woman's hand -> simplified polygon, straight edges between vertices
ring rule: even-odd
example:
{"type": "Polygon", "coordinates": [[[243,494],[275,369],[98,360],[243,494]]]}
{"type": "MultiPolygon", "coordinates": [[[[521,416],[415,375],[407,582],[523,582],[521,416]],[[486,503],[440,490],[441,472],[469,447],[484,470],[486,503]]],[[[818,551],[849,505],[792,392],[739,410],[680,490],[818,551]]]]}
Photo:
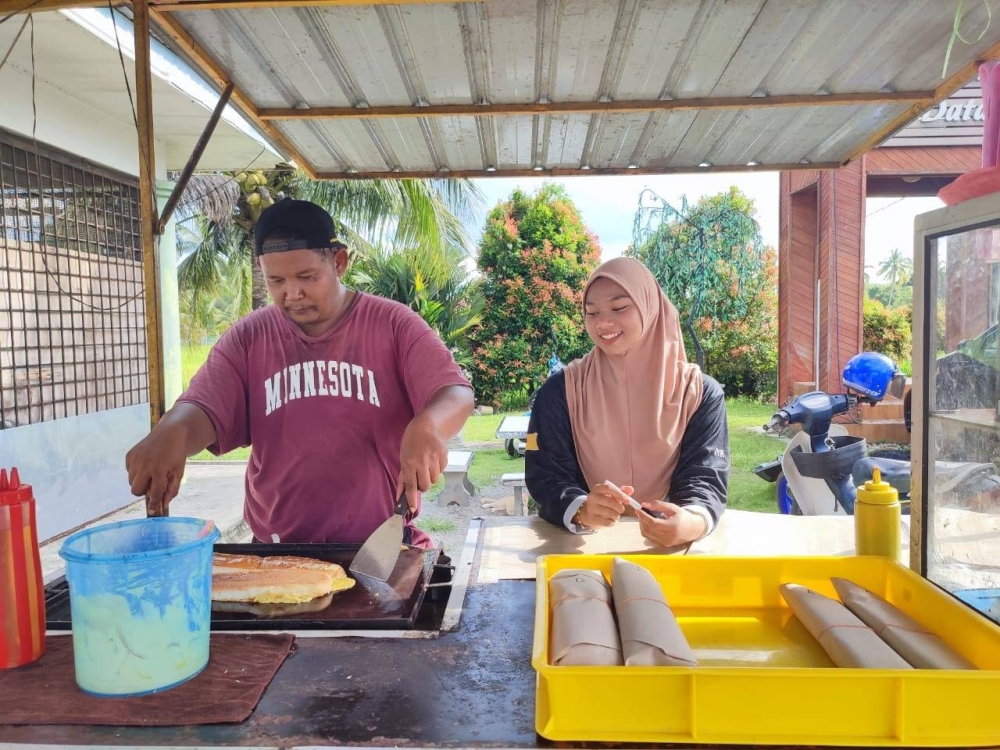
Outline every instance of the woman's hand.
{"type": "MultiPolygon", "coordinates": [[[[580,525],[592,528],[604,528],[612,526],[617,522],[625,509],[625,505],[613,491],[605,483],[598,483],[594,487],[582,505],[576,519],[580,525]]],[[[631,495],[634,490],[631,486],[625,486],[620,489],[627,495],[631,495]]]]}
{"type": "Polygon", "coordinates": [[[703,516],[689,511],[680,506],[667,502],[655,501],[642,504],[644,508],[662,513],[664,517],[661,520],[641,511],[636,513],[642,536],[647,540],[657,546],[667,548],[686,544],[700,538],[707,529],[707,522],[703,516]]]}

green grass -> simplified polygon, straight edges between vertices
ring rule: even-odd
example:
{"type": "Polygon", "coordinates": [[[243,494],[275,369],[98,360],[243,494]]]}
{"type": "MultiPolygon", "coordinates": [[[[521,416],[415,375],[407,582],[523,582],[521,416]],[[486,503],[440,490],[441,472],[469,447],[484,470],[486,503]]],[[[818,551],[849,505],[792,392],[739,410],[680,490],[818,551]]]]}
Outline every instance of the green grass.
{"type": "Polygon", "coordinates": [[[729,487],[728,507],[737,509],[764,512],[778,512],[775,496],[776,485],[762,480],[753,473],[753,468],[759,463],[772,460],[784,450],[785,441],[753,431],[769,420],[776,409],[773,405],[738,398],[727,400],[727,413],[730,437],[731,469],[729,487]]]}
{"type": "MultiPolygon", "coordinates": [[[[478,490],[487,487],[498,487],[503,473],[524,473],[524,457],[511,458],[503,448],[497,449],[477,449],[468,473],[473,484],[478,490]]],[[[443,478],[426,493],[426,499],[431,500],[435,499],[444,486],[443,478]]]]}
{"type": "Polygon", "coordinates": [[[185,390],[193,376],[205,361],[211,348],[211,345],[197,345],[195,346],[182,346],[181,351],[182,381],[182,386],[185,390]]]}
{"type": "Polygon", "coordinates": [[[524,457],[512,458],[502,449],[494,450],[477,450],[469,470],[469,476],[475,487],[494,486],[499,486],[501,477],[505,473],[524,473],[524,457]]]}
{"type": "MultiPolygon", "coordinates": [[[[775,485],[764,481],[753,473],[753,468],[761,462],[772,460],[783,451],[785,443],[779,439],[754,431],[770,419],[776,408],[772,405],[741,398],[726,400],[730,435],[731,469],[729,489],[729,508],[766,512],[776,512],[775,485]]],[[[463,430],[462,437],[466,442],[495,442],[497,450],[478,450],[469,473],[477,487],[496,485],[502,473],[523,472],[523,459],[511,459],[502,448],[502,441],[496,440],[495,432],[506,413],[470,417],[463,430]]]]}
{"type": "Polygon", "coordinates": [[[420,517],[416,520],[415,525],[422,530],[429,533],[448,533],[458,528],[454,522],[446,519],[436,519],[420,517]]]}
{"type": "Polygon", "coordinates": [[[495,433],[504,417],[523,414],[523,412],[509,412],[475,416],[470,417],[462,431],[462,439],[466,442],[494,442],[501,446],[502,442],[496,439],[495,433]]]}
{"type": "Polygon", "coordinates": [[[221,456],[216,456],[208,451],[202,451],[189,459],[192,461],[247,461],[250,456],[251,448],[238,448],[228,453],[221,456]]]}
{"type": "MultiPolygon", "coordinates": [[[[185,390],[188,386],[191,379],[205,361],[211,348],[211,345],[196,345],[192,346],[182,346],[181,351],[182,385],[185,390]]],[[[239,448],[227,454],[217,457],[207,451],[203,451],[188,459],[194,461],[214,461],[218,460],[247,461],[250,455],[250,448],[239,448]]]]}

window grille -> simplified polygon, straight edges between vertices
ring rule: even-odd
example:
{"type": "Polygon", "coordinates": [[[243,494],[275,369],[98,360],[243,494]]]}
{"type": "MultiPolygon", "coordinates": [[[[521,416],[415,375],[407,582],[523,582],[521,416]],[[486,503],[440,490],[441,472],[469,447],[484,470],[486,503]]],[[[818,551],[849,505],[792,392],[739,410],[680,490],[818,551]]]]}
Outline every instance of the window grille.
{"type": "Polygon", "coordinates": [[[0,129],[0,430],[148,402],[148,365],[145,330],[138,183],[135,178],[108,170],[56,149],[26,141],[0,129]]]}

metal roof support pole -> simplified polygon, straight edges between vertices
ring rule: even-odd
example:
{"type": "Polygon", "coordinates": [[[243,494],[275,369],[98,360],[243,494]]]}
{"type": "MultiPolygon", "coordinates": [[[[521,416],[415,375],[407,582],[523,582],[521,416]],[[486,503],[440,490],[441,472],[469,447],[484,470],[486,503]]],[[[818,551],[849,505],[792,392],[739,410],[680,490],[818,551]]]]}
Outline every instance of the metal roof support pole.
{"type": "Polygon", "coordinates": [[[157,213],[155,183],[155,151],[152,109],[152,87],[150,61],[150,22],[147,0],[138,0],[133,3],[135,46],[136,101],[138,133],[140,228],[144,279],[144,291],[150,414],[151,425],[155,426],[164,413],[165,399],[162,367],[163,357],[160,305],[160,290],[158,281],[156,243],[157,213]]]}
{"type": "Polygon", "coordinates": [[[235,87],[234,83],[229,82],[222,93],[212,114],[182,171],[180,176],[159,217],[156,229],[156,235],[162,235],[193,173],[196,168],[224,110],[228,103],[235,87]]]}

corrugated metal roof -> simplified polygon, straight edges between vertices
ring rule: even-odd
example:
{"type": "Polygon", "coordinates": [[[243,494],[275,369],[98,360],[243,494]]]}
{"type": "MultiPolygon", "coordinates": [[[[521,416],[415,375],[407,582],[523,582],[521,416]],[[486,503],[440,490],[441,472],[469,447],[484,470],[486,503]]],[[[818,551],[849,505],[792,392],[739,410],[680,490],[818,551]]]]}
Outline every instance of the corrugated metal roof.
{"type": "MultiPolygon", "coordinates": [[[[132,105],[124,85],[124,74],[118,52],[89,31],[57,12],[37,13],[34,20],[34,62],[32,58],[32,47],[27,34],[11,50],[11,55],[0,71],[0,93],[2,97],[23,95],[30,99],[33,69],[40,83],[59,93],[78,113],[79,118],[88,120],[96,112],[133,127],[134,117],[132,105]]],[[[211,112],[191,94],[183,92],[170,83],[153,75],[154,132],[162,148],[162,165],[168,170],[182,170],[211,112]]],[[[201,169],[261,168],[273,165],[276,157],[255,139],[223,120],[218,125],[200,162],[201,169]]],[[[32,122],[21,120],[14,111],[0,104],[0,126],[30,137],[32,122]]],[[[0,51],[7,51],[17,35],[20,23],[0,25],[0,51]]],[[[39,121],[54,125],[43,96],[38,112],[39,121]]],[[[126,148],[137,148],[134,137],[126,148]]],[[[65,145],[53,139],[52,145],[59,147],[65,145]]]]}
{"type": "MultiPolygon", "coordinates": [[[[859,155],[975,76],[975,61],[1000,56],[1000,24],[993,23],[975,44],[955,43],[945,80],[941,71],[954,20],[954,2],[900,0],[487,0],[480,2],[375,4],[244,1],[199,3],[177,0],[160,4],[157,16],[181,50],[203,61],[217,80],[234,80],[240,95],[235,97],[304,168],[323,177],[408,175],[423,176],[695,171],[713,169],[778,169],[839,165],[859,155]]],[[[962,25],[968,40],[988,25],[985,5],[968,2],[962,25]]]]}

